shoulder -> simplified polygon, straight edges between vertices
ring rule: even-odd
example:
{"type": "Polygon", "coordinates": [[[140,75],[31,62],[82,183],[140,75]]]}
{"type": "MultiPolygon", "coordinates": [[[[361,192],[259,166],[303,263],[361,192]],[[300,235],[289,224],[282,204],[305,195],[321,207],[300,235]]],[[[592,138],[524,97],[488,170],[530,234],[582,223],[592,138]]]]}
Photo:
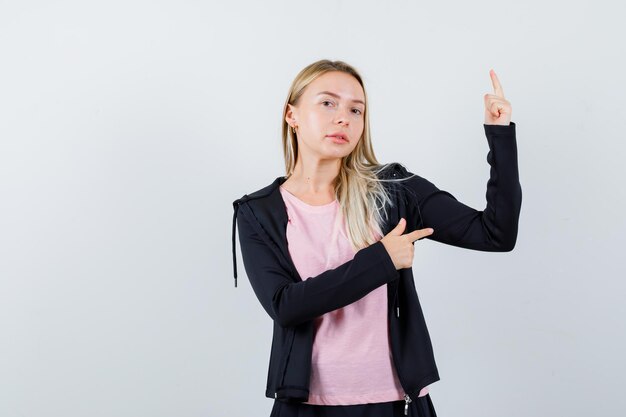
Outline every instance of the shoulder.
{"type": "Polygon", "coordinates": [[[273,182],[254,191],[243,195],[243,196],[233,201],[233,206],[243,202],[254,199],[259,199],[270,195],[280,186],[281,181],[284,177],[277,177],[273,182]]]}
{"type": "Polygon", "coordinates": [[[380,164],[375,167],[374,171],[379,179],[387,179],[402,178],[407,177],[408,171],[404,165],[399,162],[393,161],[395,162],[389,162],[384,164],[380,164]]]}
{"type": "Polygon", "coordinates": [[[405,164],[395,161],[386,164],[380,165],[381,168],[377,175],[380,179],[390,180],[395,183],[406,189],[412,193],[422,197],[438,190],[436,186],[430,181],[424,177],[412,172],[405,164]]]}

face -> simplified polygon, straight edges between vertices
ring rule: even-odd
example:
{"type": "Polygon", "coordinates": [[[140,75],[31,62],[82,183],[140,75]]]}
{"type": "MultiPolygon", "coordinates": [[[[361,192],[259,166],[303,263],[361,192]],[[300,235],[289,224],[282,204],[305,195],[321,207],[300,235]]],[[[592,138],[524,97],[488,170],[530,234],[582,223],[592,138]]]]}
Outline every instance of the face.
{"type": "Polygon", "coordinates": [[[306,87],[296,107],[289,105],[285,120],[292,126],[296,126],[299,152],[309,152],[322,159],[332,159],[345,157],[352,152],[360,140],[364,127],[365,98],[363,89],[357,80],[351,75],[338,71],[331,71],[320,76],[306,87]],[[332,135],[343,134],[346,140],[342,140],[332,135]]]}

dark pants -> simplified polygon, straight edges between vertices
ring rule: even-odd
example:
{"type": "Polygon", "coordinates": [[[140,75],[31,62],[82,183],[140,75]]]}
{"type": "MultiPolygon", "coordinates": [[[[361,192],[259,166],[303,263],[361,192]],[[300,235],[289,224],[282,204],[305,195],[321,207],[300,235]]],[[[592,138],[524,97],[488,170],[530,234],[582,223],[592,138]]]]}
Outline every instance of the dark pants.
{"type": "MultiPolygon", "coordinates": [[[[405,417],[405,401],[403,400],[379,403],[375,403],[352,405],[313,405],[309,404],[285,402],[274,400],[274,404],[271,412],[270,417],[405,417]]],[[[429,393],[427,395],[420,397],[408,404],[407,417],[436,417],[435,410],[429,393]]]]}

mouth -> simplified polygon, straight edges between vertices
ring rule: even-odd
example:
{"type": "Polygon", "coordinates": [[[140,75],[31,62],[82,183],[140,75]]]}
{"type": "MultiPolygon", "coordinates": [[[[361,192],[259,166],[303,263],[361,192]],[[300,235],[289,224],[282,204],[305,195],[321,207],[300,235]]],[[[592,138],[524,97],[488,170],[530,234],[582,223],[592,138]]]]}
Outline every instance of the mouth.
{"type": "Polygon", "coordinates": [[[327,135],[327,137],[333,139],[334,142],[339,143],[346,143],[349,141],[346,134],[337,132],[339,133],[335,133],[327,135]]]}

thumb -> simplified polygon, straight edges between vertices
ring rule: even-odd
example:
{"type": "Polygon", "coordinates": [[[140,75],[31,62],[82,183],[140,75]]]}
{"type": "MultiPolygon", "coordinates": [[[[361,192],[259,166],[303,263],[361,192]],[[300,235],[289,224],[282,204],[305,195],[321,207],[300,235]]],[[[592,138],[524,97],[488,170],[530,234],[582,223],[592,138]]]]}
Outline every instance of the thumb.
{"type": "Polygon", "coordinates": [[[397,225],[397,226],[388,233],[390,235],[402,235],[406,227],[406,220],[403,218],[402,217],[397,225]]]}

